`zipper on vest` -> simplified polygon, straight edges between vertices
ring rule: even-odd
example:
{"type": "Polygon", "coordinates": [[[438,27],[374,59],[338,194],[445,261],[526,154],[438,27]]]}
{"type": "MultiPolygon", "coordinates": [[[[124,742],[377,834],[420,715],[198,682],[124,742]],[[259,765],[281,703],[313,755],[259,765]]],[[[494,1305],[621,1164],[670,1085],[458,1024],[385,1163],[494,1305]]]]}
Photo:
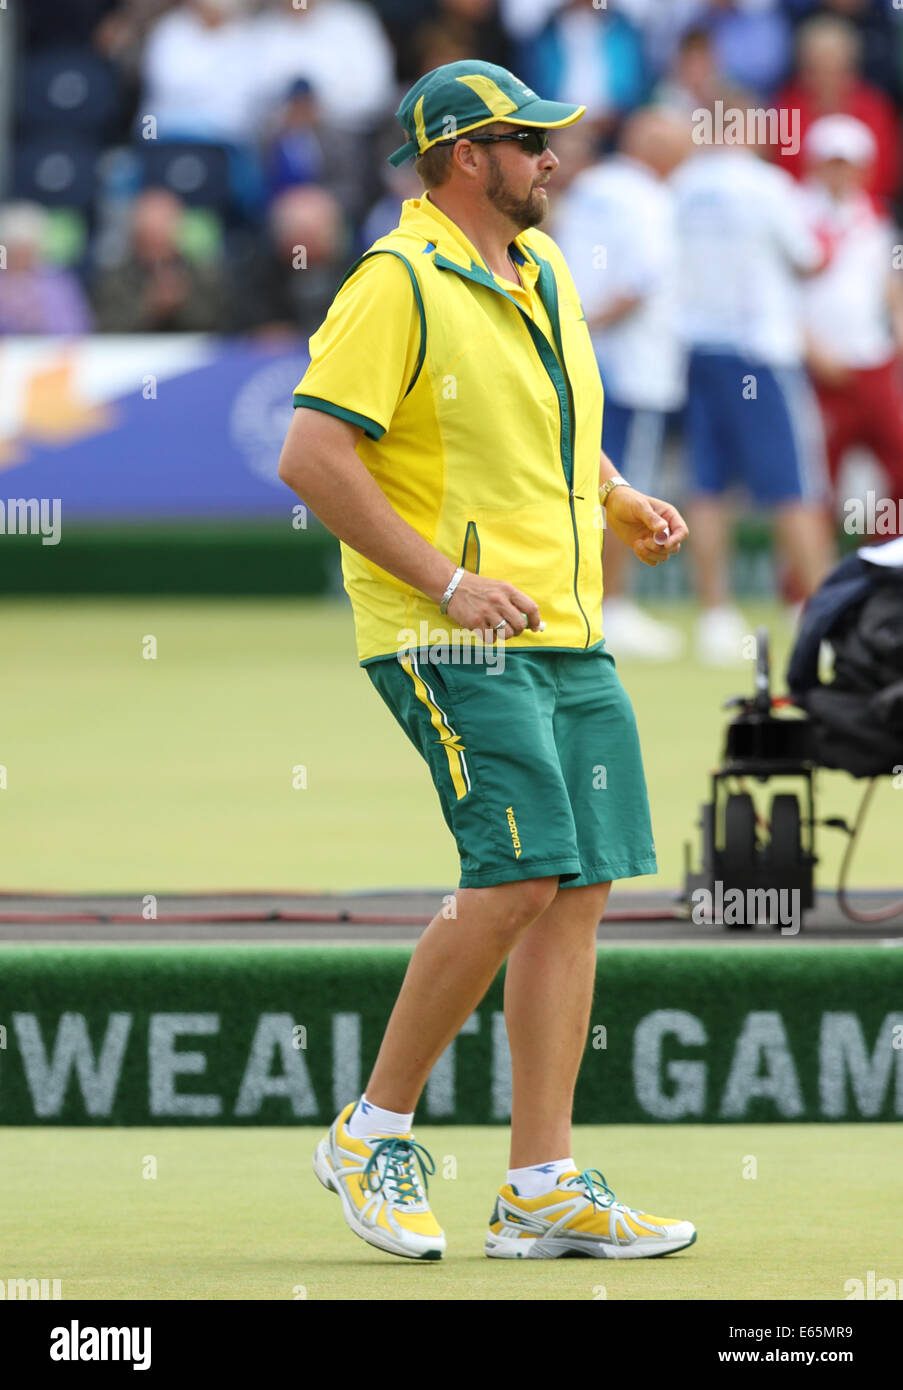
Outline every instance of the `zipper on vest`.
{"type": "MultiPolygon", "coordinates": [[[[569,501],[575,550],[575,563],[573,589],[576,602],[586,627],[586,636],[585,649],[590,645],[591,629],[589,621],[579,596],[578,583],[580,556],[579,536],[574,503],[576,495],[573,485],[574,449],[573,431],[574,427],[574,412],[573,395],[563,362],[564,355],[562,350],[562,362],[561,367],[568,393],[568,426],[569,450],[572,468],[572,473],[569,481],[569,501]]],[[[584,500],[581,496],[578,500],[584,500]]]]}
{"type": "Polygon", "coordinates": [[[573,432],[574,412],[573,395],[564,363],[563,346],[561,350],[562,359],[560,363],[541,331],[517,301],[497,284],[492,276],[484,272],[475,274],[475,267],[467,270],[441,256],[437,251],[434,262],[440,268],[448,268],[463,277],[480,284],[506,299],[516,307],[526,326],[545,370],[555,388],[558,399],[560,416],[559,452],[567,486],[575,550],[575,563],[573,585],[574,598],[586,628],[585,649],[590,645],[591,626],[579,597],[578,582],[580,557],[579,536],[574,505],[576,495],[573,486],[573,432]],[[566,393],[564,397],[537,342],[537,337],[542,340],[560,370],[566,393]],[[571,460],[570,475],[565,465],[563,444],[565,437],[565,422],[567,422],[567,439],[571,460]]]}

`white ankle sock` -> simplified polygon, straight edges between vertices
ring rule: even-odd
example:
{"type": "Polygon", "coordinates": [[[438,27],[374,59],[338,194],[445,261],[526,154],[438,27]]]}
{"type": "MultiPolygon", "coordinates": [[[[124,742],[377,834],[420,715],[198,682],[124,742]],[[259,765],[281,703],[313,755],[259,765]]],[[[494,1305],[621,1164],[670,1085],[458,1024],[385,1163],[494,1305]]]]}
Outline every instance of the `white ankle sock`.
{"type": "Polygon", "coordinates": [[[413,1113],[405,1115],[378,1107],[369,1102],[364,1092],[346,1124],[346,1128],[354,1138],[362,1138],[368,1135],[379,1134],[396,1134],[401,1135],[409,1133],[412,1129],[413,1113]]]}
{"type": "Polygon", "coordinates": [[[519,1195],[526,1198],[533,1198],[553,1191],[561,1174],[571,1171],[578,1171],[572,1157],[552,1161],[539,1165],[533,1165],[522,1168],[509,1170],[507,1176],[507,1183],[516,1188],[519,1195]]]}

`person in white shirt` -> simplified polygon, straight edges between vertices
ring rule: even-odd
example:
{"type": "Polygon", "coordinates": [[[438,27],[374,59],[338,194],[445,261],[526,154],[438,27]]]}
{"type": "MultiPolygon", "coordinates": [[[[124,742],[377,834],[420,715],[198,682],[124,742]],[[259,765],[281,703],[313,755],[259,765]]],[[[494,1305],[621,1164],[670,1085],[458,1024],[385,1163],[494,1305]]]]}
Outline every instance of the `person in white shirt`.
{"type": "Polygon", "coordinates": [[[142,112],[155,115],[158,139],[193,137],[242,145],[254,141],[271,112],[297,77],[310,80],[320,101],[324,122],[341,132],[370,132],[392,108],[394,97],[394,58],[389,40],[375,11],[359,0],[304,0],[306,4],[253,14],[251,0],[192,0],[159,18],[149,34],[142,62],[142,112]]]}
{"type": "MultiPolygon", "coordinates": [[[[651,107],[635,114],[623,126],[618,153],[577,175],[556,210],[555,235],[569,263],[592,337],[605,391],[602,445],[621,475],[639,489],[653,492],[661,457],[667,415],[682,406],[685,392],[684,355],[675,335],[676,274],[675,231],[672,196],[665,180],[690,150],[688,121],[651,107]]],[[[613,653],[651,660],[669,660],[681,653],[685,642],[678,629],[650,618],[627,596],[626,549],[611,532],[604,537],[605,641],[613,653]]]]}
{"type": "Polygon", "coordinates": [[[808,177],[803,189],[809,222],[831,255],[827,267],[804,286],[803,305],[809,368],[815,382],[825,427],[830,471],[836,488],[844,455],[856,444],[868,448],[881,464],[896,498],[903,498],[903,388],[900,369],[900,349],[903,344],[903,282],[894,260],[899,235],[890,220],[876,209],[865,189],[877,151],[875,139],[868,127],[853,117],[839,114],[821,118],[810,127],[803,145],[808,177]]]}
{"type": "Polygon", "coordinates": [[[163,140],[185,138],[240,143],[250,138],[260,78],[254,62],[250,60],[254,36],[254,23],[247,0],[193,0],[164,14],[150,29],[142,58],[142,83],[141,120],[153,115],[156,125],[155,137],[163,140]]]}
{"type": "Polygon", "coordinates": [[[825,258],[819,241],[806,222],[797,185],[783,169],[758,157],[752,132],[746,132],[748,144],[710,145],[682,166],[674,176],[680,255],[679,331],[689,350],[687,429],[690,480],[694,496],[694,566],[702,610],[697,631],[698,656],[708,664],[730,664],[742,656],[742,640],[750,630],[730,596],[728,494],[740,483],[755,503],[774,512],[780,554],[801,598],[814,592],[832,564],[832,544],[825,510],[829,489],[819,411],[803,365],[804,340],[800,304],[800,279],[819,271],[825,258]]]}

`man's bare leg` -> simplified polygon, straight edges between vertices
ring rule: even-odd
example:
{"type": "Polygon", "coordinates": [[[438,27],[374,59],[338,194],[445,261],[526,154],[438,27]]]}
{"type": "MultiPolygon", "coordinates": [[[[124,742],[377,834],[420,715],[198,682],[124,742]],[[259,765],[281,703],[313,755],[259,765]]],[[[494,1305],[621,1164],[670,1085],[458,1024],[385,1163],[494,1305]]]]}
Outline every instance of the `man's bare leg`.
{"type": "Polygon", "coordinates": [[[509,956],[505,985],[505,1014],[512,1060],[513,1091],[510,1168],[520,1168],[572,1155],[571,1126],[574,1090],[587,1039],[596,973],[596,929],[609,899],[610,882],[580,888],[560,889],[547,909],[524,932],[509,956]]]}
{"type": "Polygon", "coordinates": [[[556,895],[558,876],[509,883],[482,889],[460,889],[456,895],[456,918],[437,915],[418,941],[388,1024],[372,1074],[364,1090],[369,1101],[381,1108],[404,1114],[413,1112],[433,1065],[480,1002],[519,936],[543,913],[556,895]]]}
{"type": "Polygon", "coordinates": [[[724,501],[717,495],[699,494],[687,508],[693,539],[690,553],[693,561],[698,596],[704,609],[720,608],[730,603],[730,581],[728,555],[730,517],[724,501]]]}
{"type": "Polygon", "coordinates": [[[807,598],[817,590],[835,562],[835,552],[829,517],[826,511],[811,504],[800,501],[782,507],[775,513],[779,545],[785,560],[795,575],[807,598]]]}

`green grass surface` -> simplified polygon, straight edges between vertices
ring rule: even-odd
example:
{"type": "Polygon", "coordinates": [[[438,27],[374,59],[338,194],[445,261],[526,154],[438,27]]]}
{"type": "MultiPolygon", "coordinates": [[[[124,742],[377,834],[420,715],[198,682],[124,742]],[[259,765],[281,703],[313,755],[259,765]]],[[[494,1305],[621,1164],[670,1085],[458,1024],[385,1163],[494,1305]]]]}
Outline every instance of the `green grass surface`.
{"type": "MultiPolygon", "coordinates": [[[[457,857],[425,768],[356,663],[350,608],[340,600],[44,599],[5,600],[0,611],[3,677],[0,758],[8,783],[0,795],[0,886],[8,888],[152,892],[234,888],[348,889],[392,885],[445,886],[457,883],[457,857]],[[145,635],[157,637],[157,659],[141,658],[145,635]],[[292,789],[293,768],[306,767],[307,789],[292,789]]],[[[726,696],[753,688],[750,662],[724,672],[698,667],[688,658],[662,666],[623,661],[618,668],[637,709],[660,865],[659,877],[628,880],[626,888],[675,887],[683,878],[683,842],[690,837],[698,854],[697,809],[708,793],[707,772],[718,761],[727,717],[719,708],[726,696]]],[[[899,793],[882,780],[854,868],[853,883],[891,886],[901,882],[899,793]]],[[[851,816],[863,786],[841,773],[820,772],[819,814],[851,816]]],[[[777,672],[782,674],[790,633],[778,605],[748,604],[749,625],[765,620],[772,629],[777,672]]],[[[824,831],[818,885],[833,888],[845,836],[824,831]]],[[[689,630],[694,610],[679,604],[665,613],[689,630]]]]}
{"type": "Polygon", "coordinates": [[[481,1251],[494,1196],[507,1168],[507,1129],[428,1127],[416,1131],[437,1162],[430,1198],[449,1241],[443,1262],[423,1265],[383,1254],[360,1241],[345,1225],[338,1198],[321,1187],[310,1168],[310,1154],[322,1131],[271,1129],[1,1130],[4,1198],[0,1212],[1,1277],[60,1278],[63,1299],[293,1299],[304,1289],[308,1299],[586,1299],[654,1299],[844,1299],[847,1279],[903,1278],[900,1214],[903,1197],[898,1126],[879,1125],[680,1127],[663,1136],[649,1127],[580,1127],[574,1133],[577,1164],[600,1167],[619,1198],[657,1214],[692,1219],[700,1234],[694,1247],[659,1260],[518,1262],[488,1260],[481,1251]],[[143,1178],[151,1155],[157,1162],[157,1178],[143,1178]],[[454,1158],[458,1176],[442,1177],[454,1158]],[[744,1179],[753,1158],[758,1176],[744,1179]]]}

